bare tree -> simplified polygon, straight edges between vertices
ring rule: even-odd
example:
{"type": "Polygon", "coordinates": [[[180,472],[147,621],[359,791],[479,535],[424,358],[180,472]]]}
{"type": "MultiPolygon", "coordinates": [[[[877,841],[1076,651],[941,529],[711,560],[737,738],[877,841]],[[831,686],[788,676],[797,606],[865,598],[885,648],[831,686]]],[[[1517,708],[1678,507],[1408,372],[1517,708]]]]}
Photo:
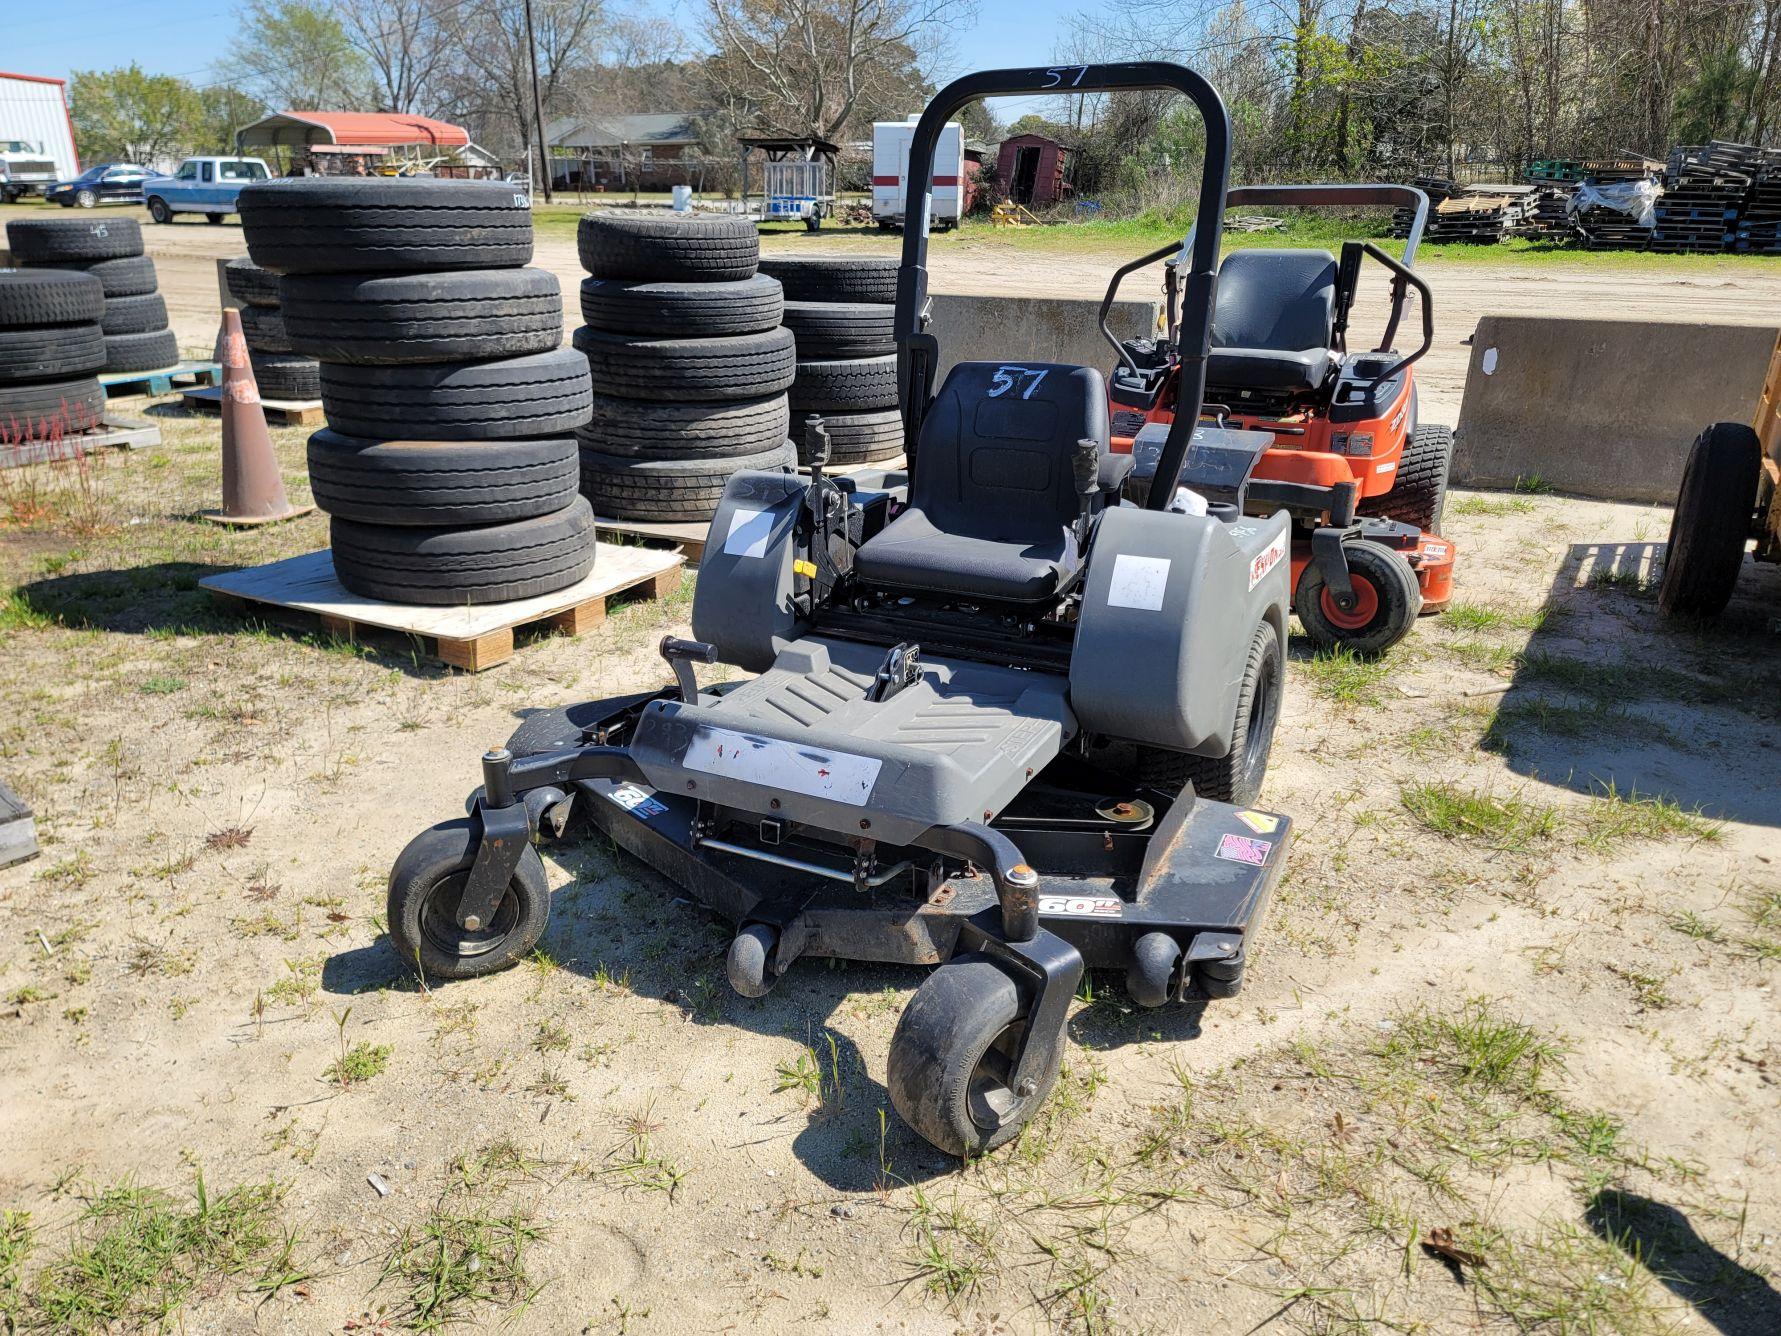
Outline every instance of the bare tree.
{"type": "Polygon", "coordinates": [[[708,70],[719,93],[730,105],[749,108],[765,130],[833,139],[860,113],[885,110],[892,102],[925,92],[920,70],[923,59],[933,55],[944,32],[974,17],[974,0],[710,0],[704,33],[716,51],[708,70]]]}
{"type": "Polygon", "coordinates": [[[459,40],[449,0],[355,0],[337,10],[348,40],[369,64],[377,86],[378,99],[383,110],[404,114],[435,110],[439,77],[458,56],[459,40]]]}
{"type": "MultiPolygon", "coordinates": [[[[513,130],[529,161],[537,154],[533,129],[531,71],[524,0],[472,0],[459,11],[464,30],[453,36],[464,63],[459,96],[461,102],[486,109],[513,130]]],[[[547,116],[563,109],[565,85],[572,71],[598,62],[606,17],[604,0],[532,0],[541,95],[547,116]]]]}

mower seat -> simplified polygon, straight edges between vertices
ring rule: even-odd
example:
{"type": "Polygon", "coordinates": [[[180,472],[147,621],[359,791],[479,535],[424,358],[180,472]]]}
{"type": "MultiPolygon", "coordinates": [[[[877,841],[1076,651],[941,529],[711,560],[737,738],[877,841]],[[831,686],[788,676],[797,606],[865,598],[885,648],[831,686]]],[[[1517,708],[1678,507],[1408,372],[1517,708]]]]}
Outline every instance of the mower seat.
{"type": "Polygon", "coordinates": [[[1095,439],[1104,459],[1109,451],[1109,427],[1105,386],[1099,370],[1062,364],[966,362],[952,368],[923,422],[909,503],[896,519],[857,550],[854,573],[864,583],[882,588],[1027,604],[1043,603],[1054,597],[1078,575],[1082,561],[1076,528],[1082,505],[1074,485],[1073,456],[1078,440],[1095,439]]]}
{"type": "Polygon", "coordinates": [[[1250,250],[1233,251],[1222,263],[1219,274],[1207,374],[1208,386],[1311,393],[1323,385],[1339,357],[1332,348],[1338,267],[1334,256],[1322,250],[1250,250]]]}

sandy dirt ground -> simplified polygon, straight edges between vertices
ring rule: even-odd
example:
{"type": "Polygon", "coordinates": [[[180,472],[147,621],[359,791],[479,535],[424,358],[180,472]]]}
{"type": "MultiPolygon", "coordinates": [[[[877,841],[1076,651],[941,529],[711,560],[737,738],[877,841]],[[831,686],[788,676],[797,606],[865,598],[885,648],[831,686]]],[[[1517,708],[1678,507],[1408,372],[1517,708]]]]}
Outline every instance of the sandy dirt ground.
{"type": "MultiPolygon", "coordinates": [[[[0,1220],[0,1328],[137,1330],[166,1321],[184,1331],[395,1332],[444,1316],[526,1332],[1479,1330],[1769,1333],[1781,1328],[1781,1059],[1774,989],[1781,960],[1780,571],[1750,570],[1727,618],[1706,633],[1665,627],[1648,591],[1668,512],[1544,496],[1456,493],[1446,529],[1464,552],[1457,604],[1374,667],[1314,657],[1298,636],[1264,803],[1297,823],[1289,865],[1237,1000],[1158,1012],[1134,1010],[1116,977],[1096,977],[1077,1000],[1059,1091],[1017,1144],[962,1170],[899,1125],[883,1088],[886,1045],[918,972],[806,961],[766,1000],[742,1001],[723,982],[725,931],[665,883],[585,832],[545,849],[555,912],[536,958],[489,980],[420,989],[389,948],[382,921],[389,863],[417,829],[460,812],[479,754],[533,708],[661,684],[658,637],[687,631],[693,580],[673,599],[628,604],[588,636],[538,638],[489,674],[449,674],[400,641],[361,645],[241,621],[210,606],[200,576],[322,546],[324,518],[243,534],[194,522],[217,495],[215,427],[161,402],[162,449],[0,477],[0,768],[38,813],[44,856],[0,873],[0,1208],[30,1215],[0,1220]],[[152,1233],[148,1215],[194,1218],[201,1173],[206,1227],[152,1233]],[[118,1188],[168,1194],[126,1211],[118,1188]]],[[[208,337],[212,255],[231,253],[233,230],[181,225],[154,238],[183,339],[208,337]]],[[[1501,282],[1470,266],[1449,275],[1473,309],[1527,309],[1541,274],[1501,282]]],[[[1616,312],[1672,308],[1696,289],[1638,274],[1613,299],[1616,312]]],[[[307,499],[300,430],[274,435],[292,497],[307,499]]],[[[1752,320],[1781,281],[1739,278],[1733,296],[1752,320]]],[[[964,287],[977,261],[942,271],[964,287]]]]}
{"type": "MultiPolygon", "coordinates": [[[[1561,314],[1573,317],[1772,325],[1781,320],[1781,266],[1717,268],[1711,263],[1653,269],[1431,261],[1419,267],[1436,294],[1436,342],[1417,370],[1423,405],[1439,420],[1457,420],[1468,359],[1467,341],[1484,314],[1561,314]]],[[[932,285],[935,291],[981,294],[1100,296],[1116,267],[1130,257],[1122,253],[1046,255],[979,230],[967,238],[951,237],[933,250],[932,285]]],[[[239,226],[232,220],[218,227],[188,220],[157,228],[141,213],[143,227],[176,332],[188,353],[207,352],[215,337],[219,306],[214,260],[246,253],[239,226]]],[[[535,263],[558,274],[567,295],[566,326],[580,324],[572,296],[584,276],[577,262],[572,234],[556,228],[540,237],[535,263]]],[[[843,239],[793,232],[769,236],[767,246],[786,253],[854,252],[867,248],[890,252],[894,241],[843,239]]],[[[1383,327],[1385,309],[1381,284],[1367,283],[1354,315],[1354,330],[1369,336],[1383,327]]],[[[1148,298],[1160,292],[1160,269],[1139,272],[1126,279],[1121,295],[1148,298]]],[[[41,215],[41,208],[0,208],[0,218],[41,215]]],[[[1406,330],[1416,330],[1418,316],[1406,317],[1406,330]]]]}

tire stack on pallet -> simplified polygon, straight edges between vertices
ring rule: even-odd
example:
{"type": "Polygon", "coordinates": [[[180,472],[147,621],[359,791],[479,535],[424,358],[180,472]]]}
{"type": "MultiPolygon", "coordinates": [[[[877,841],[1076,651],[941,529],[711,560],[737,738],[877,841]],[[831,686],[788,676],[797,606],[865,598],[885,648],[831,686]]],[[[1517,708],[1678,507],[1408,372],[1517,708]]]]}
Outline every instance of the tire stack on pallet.
{"type": "Polygon", "coordinates": [[[779,283],[757,274],[759,246],[755,224],[738,216],[615,212],[584,215],[577,234],[581,263],[590,276],[581,287],[582,326],[572,340],[587,358],[594,391],[592,417],[580,434],[582,491],[602,519],[683,522],[710,520],[731,475],[742,470],[792,469],[797,457],[788,439],[789,411],[785,392],[794,380],[794,338],[780,326],[784,298],[779,283]]]}
{"type": "Polygon", "coordinates": [[[281,316],[281,276],[257,266],[249,257],[229,261],[225,267],[225,280],[229,294],[237,303],[255,382],[262,399],[291,403],[312,402],[320,398],[319,365],[318,360],[293,351],[281,316]]]}
{"type": "Polygon", "coordinates": [[[100,320],[106,355],[103,370],[108,373],[152,372],[175,366],[181,361],[177,339],[169,326],[167,309],[159,292],[154,262],[146,256],[138,223],[129,218],[39,219],[15,219],[7,223],[8,242],[15,263],[25,267],[87,271],[101,282],[105,304],[100,320]]]}
{"type": "Polygon", "coordinates": [[[534,234],[528,198],[505,183],[436,179],[307,178],[251,185],[240,193],[240,213],[254,263],[279,275],[284,331],[294,352],[320,360],[320,395],[328,427],[309,438],[308,462],[315,503],[330,514],[333,563],[342,586],[365,597],[405,604],[466,605],[522,599],[567,588],[588,575],[596,555],[592,512],[577,492],[577,444],[570,432],[587,420],[590,395],[585,358],[562,347],[562,303],[555,276],[530,267],[534,234]]]}
{"type": "Polygon", "coordinates": [[[797,375],[789,395],[792,414],[791,435],[805,464],[806,422],[813,415],[821,415],[830,439],[829,467],[842,468],[894,459],[903,452],[903,431],[898,406],[893,319],[899,261],[889,257],[855,258],[802,257],[763,260],[760,271],[779,280],[786,293],[784,324],[797,342],[797,375]]]}
{"type": "Polygon", "coordinates": [[[9,459],[20,446],[18,462],[31,462],[30,446],[53,443],[101,424],[106,398],[93,374],[103,365],[106,350],[99,322],[105,300],[99,281],[88,275],[50,270],[0,269],[0,449],[9,459]]]}

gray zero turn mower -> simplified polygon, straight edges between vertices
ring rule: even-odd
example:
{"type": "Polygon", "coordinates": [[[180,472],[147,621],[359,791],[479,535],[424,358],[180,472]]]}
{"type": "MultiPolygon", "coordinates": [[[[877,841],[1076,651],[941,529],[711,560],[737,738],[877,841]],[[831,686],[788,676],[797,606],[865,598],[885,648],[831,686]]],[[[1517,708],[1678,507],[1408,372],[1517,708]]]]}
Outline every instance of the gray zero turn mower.
{"type": "MultiPolygon", "coordinates": [[[[907,500],[823,475],[742,471],[731,479],[703,549],[691,640],[662,642],[676,685],[531,716],[504,748],[488,753],[471,815],[421,833],[399,856],[390,881],[389,926],[396,948],[428,978],[468,978],[512,964],[540,938],[549,897],[534,835],[561,834],[573,802],[619,845],[738,925],[727,968],[737,992],[760,997],[803,955],[936,966],[902,1015],[888,1055],[888,1092],[902,1118],[950,1154],[979,1154],[1012,1138],[1045,1100],[1058,1074],[1066,1012],[1085,965],[1124,970],[1132,1000],[1146,1006],[1236,993],[1253,929],[1282,870],[1291,823],[1254,809],[1281,703],[1288,603],[1288,516],[1244,516],[1245,482],[1269,436],[1194,426],[1199,418],[1228,164],[1228,117],[1216,91],[1188,68],[1150,63],[974,73],[943,89],[919,119],[907,179],[930,181],[936,139],[949,117],[975,98],[1048,90],[1177,89],[1198,106],[1208,131],[1198,222],[1184,287],[1181,405],[1142,505],[1121,501],[1131,457],[1110,455],[1106,389],[1097,369],[1042,363],[961,362],[934,393],[938,344],[923,328],[928,201],[905,235],[897,301],[898,371],[908,470],[907,500]],[[695,664],[735,664],[754,677],[701,689],[695,664]],[[1204,516],[1169,510],[1183,483],[1212,500],[1204,516]]],[[[820,462],[827,442],[813,423],[809,445],[820,462]]]]}

